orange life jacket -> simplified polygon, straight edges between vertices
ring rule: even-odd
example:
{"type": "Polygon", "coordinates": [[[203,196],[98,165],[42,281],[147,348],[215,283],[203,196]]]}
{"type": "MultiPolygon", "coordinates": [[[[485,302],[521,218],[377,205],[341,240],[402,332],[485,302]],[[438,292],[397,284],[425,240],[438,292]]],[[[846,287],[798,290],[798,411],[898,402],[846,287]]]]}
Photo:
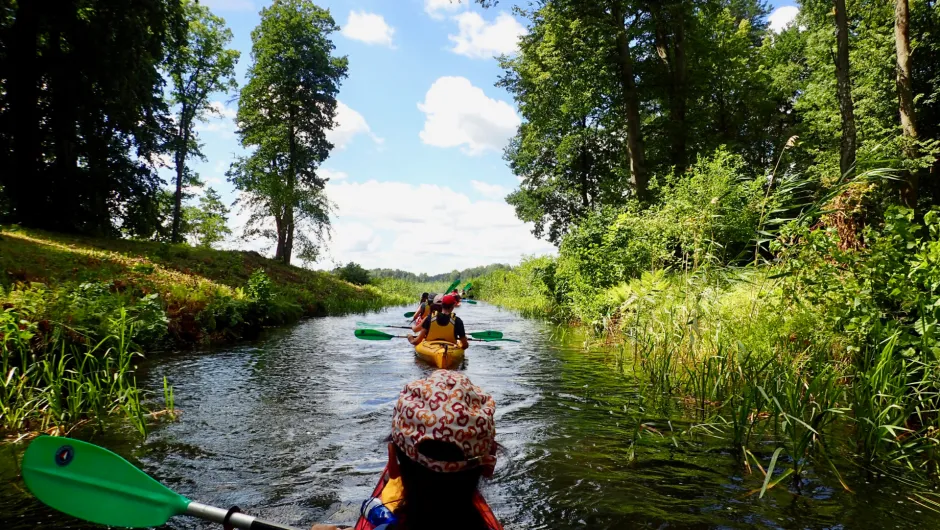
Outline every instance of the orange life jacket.
{"type": "MultiPolygon", "coordinates": [[[[390,480],[388,468],[383,472],[378,484],[373,492],[372,497],[381,499],[383,503],[393,511],[403,497],[403,490],[400,477],[390,480]]],[[[482,518],[487,527],[491,530],[503,530],[503,527],[496,518],[489,506],[481,494],[478,491],[474,493],[473,504],[482,518]]],[[[374,530],[374,526],[361,516],[353,530],[374,530]]]]}

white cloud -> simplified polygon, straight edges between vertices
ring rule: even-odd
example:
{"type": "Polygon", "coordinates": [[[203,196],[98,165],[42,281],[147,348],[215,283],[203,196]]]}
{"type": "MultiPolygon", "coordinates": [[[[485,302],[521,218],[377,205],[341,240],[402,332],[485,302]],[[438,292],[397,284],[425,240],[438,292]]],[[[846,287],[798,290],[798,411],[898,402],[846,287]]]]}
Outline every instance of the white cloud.
{"type": "Polygon", "coordinates": [[[327,183],[327,193],[338,209],[333,221],[333,236],[329,251],[333,261],[324,258],[319,266],[328,266],[332,261],[343,263],[354,261],[367,268],[392,267],[419,272],[434,273],[497,262],[517,263],[523,255],[555,253],[553,246],[532,236],[530,226],[518,220],[512,207],[503,201],[489,200],[474,200],[445,186],[373,180],[362,183],[344,181],[327,183]],[[428,205],[441,205],[434,211],[442,216],[428,215],[428,205]]]}
{"type": "Polygon", "coordinates": [[[205,121],[198,122],[194,128],[197,132],[205,132],[216,133],[222,138],[227,140],[235,138],[236,125],[235,124],[235,119],[237,112],[235,108],[227,106],[224,102],[216,101],[212,101],[209,105],[214,112],[207,115],[205,121]]]}
{"type": "Polygon", "coordinates": [[[769,29],[774,32],[778,33],[786,28],[795,18],[799,12],[799,8],[795,6],[784,6],[776,9],[768,16],[769,25],[769,29]]]}
{"type": "Polygon", "coordinates": [[[381,145],[384,141],[384,139],[374,134],[363,116],[359,113],[338,100],[335,120],[336,126],[331,130],[326,133],[326,137],[338,149],[345,149],[352,141],[354,137],[360,134],[365,134],[371,137],[374,142],[381,145]]]}
{"type": "Polygon", "coordinates": [[[429,89],[423,103],[418,103],[418,109],[426,114],[424,127],[419,136],[425,144],[441,147],[462,147],[467,154],[479,154],[488,150],[500,151],[514,134],[521,121],[512,106],[504,101],[488,98],[480,88],[473,86],[469,80],[463,77],[441,77],[435,81],[429,89]]]}
{"type": "Polygon", "coordinates": [[[226,106],[224,102],[214,101],[209,103],[209,107],[215,112],[214,117],[233,120],[237,117],[237,110],[234,108],[226,106]]]}
{"type": "MultiPolygon", "coordinates": [[[[435,19],[443,19],[445,12],[454,12],[461,9],[461,0],[424,0],[425,12],[435,19]]],[[[462,0],[464,1],[471,1],[469,0],[462,0]]]]}
{"type": "Polygon", "coordinates": [[[472,188],[485,197],[493,199],[503,199],[509,192],[509,190],[503,186],[496,184],[491,184],[476,180],[471,181],[472,188]]]}
{"type": "Polygon", "coordinates": [[[395,29],[388,25],[382,15],[361,11],[350,11],[348,19],[346,23],[343,27],[341,33],[348,38],[370,44],[383,45],[381,46],[393,47],[392,41],[395,29]]]}
{"type": "Polygon", "coordinates": [[[486,59],[505,54],[511,54],[518,51],[518,39],[526,33],[526,29],[512,16],[505,12],[500,13],[494,21],[490,22],[485,21],[482,16],[477,13],[468,11],[453,17],[457,21],[459,34],[447,36],[455,44],[451,51],[458,54],[477,59],[486,59]]]}
{"type": "Polygon", "coordinates": [[[251,0],[201,0],[201,4],[208,7],[213,10],[238,11],[245,11],[254,10],[255,8],[251,0]]]}
{"type": "Polygon", "coordinates": [[[345,172],[333,170],[328,168],[321,168],[317,171],[320,177],[328,179],[333,182],[346,179],[349,176],[345,172]]]}

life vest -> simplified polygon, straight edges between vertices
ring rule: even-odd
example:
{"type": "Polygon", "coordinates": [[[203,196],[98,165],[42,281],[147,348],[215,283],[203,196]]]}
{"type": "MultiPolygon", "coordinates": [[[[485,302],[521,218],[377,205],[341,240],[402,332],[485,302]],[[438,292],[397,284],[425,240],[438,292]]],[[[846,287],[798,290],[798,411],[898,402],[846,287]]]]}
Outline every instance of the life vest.
{"type": "MultiPolygon", "coordinates": [[[[390,478],[388,468],[383,472],[378,484],[373,492],[372,497],[381,499],[384,505],[394,512],[404,497],[404,491],[400,477],[390,478]]],[[[478,491],[474,493],[473,504],[489,530],[503,530],[502,526],[497,519],[481,494],[478,491]]],[[[375,527],[361,516],[353,530],[374,530],[375,527]]]]}
{"type": "Polygon", "coordinates": [[[431,319],[429,329],[426,337],[425,338],[426,341],[444,341],[456,344],[457,342],[455,325],[456,319],[456,315],[452,313],[447,324],[443,325],[438,324],[436,316],[431,319]]]}
{"type": "Polygon", "coordinates": [[[422,303],[418,310],[413,317],[413,321],[419,322],[423,322],[424,318],[430,315],[431,311],[431,305],[428,301],[428,303],[422,303]]]}

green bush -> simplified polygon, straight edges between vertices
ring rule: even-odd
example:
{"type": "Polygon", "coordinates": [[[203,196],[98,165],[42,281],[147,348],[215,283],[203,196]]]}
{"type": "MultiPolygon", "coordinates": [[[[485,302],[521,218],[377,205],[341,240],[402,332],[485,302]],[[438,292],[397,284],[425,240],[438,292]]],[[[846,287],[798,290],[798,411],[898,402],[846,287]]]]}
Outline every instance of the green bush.
{"type": "Polygon", "coordinates": [[[354,262],[350,262],[342,267],[338,268],[335,272],[341,279],[355,285],[366,285],[370,283],[371,279],[369,272],[358,264],[354,262]]]}

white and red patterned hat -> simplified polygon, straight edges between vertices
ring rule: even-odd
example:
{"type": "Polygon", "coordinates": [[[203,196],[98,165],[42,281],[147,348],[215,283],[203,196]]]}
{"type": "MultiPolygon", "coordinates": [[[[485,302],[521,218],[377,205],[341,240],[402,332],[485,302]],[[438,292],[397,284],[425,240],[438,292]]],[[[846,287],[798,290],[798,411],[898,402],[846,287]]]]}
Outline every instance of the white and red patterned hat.
{"type": "Polygon", "coordinates": [[[394,412],[392,426],[392,442],[410,458],[431,470],[439,472],[457,472],[480,466],[484,467],[484,475],[491,475],[496,463],[495,422],[495,400],[479,387],[475,386],[467,376],[458,372],[446,370],[437,370],[427,378],[408,383],[400,394],[394,412]],[[436,461],[418,452],[417,445],[427,439],[453,443],[462,449],[466,460],[455,462],[436,461]]]}

